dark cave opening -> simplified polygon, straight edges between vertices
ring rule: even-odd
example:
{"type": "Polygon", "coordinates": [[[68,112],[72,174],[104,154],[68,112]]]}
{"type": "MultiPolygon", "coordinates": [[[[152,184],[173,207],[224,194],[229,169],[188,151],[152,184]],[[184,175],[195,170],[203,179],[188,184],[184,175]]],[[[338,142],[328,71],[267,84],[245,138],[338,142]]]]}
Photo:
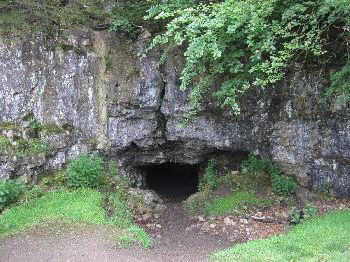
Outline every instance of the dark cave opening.
{"type": "Polygon", "coordinates": [[[199,179],[199,165],[178,164],[166,163],[167,164],[152,165],[143,167],[146,172],[146,183],[149,189],[151,189],[167,200],[172,201],[181,201],[185,199],[189,196],[197,191],[199,179]]]}

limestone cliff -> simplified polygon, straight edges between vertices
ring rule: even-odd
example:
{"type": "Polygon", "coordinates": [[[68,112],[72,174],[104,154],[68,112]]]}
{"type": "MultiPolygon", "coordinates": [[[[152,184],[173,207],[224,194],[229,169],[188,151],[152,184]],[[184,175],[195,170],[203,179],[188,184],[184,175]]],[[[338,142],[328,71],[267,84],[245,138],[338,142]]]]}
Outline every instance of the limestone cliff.
{"type": "Polygon", "coordinates": [[[116,159],[122,173],[129,175],[135,185],[142,185],[142,166],[168,162],[198,164],[203,163],[212,157],[233,158],[238,155],[252,152],[274,160],[287,174],[295,176],[302,186],[322,190],[327,186],[334,195],[350,197],[350,114],[349,109],[339,98],[329,105],[320,103],[320,97],[329,85],[329,72],[325,69],[309,72],[303,71],[290,73],[284,82],[266,91],[256,91],[241,101],[242,113],[238,118],[231,116],[229,112],[215,107],[211,97],[196,118],[185,127],[179,125],[188,109],[187,94],[179,91],[179,77],[182,66],[182,55],[180,51],[172,51],[166,64],[159,67],[157,53],[146,52],[149,35],[146,31],[135,43],[110,33],[77,30],[70,32],[64,45],[57,39],[51,39],[42,34],[30,40],[10,42],[2,36],[0,43],[0,127],[3,136],[16,145],[16,138],[28,136],[28,117],[39,120],[44,128],[39,137],[51,146],[48,153],[19,157],[15,154],[0,154],[0,178],[23,176],[28,180],[35,179],[40,172],[60,167],[80,152],[98,151],[108,159],[116,159]],[[49,126],[62,126],[60,132],[50,132],[49,126]]]}

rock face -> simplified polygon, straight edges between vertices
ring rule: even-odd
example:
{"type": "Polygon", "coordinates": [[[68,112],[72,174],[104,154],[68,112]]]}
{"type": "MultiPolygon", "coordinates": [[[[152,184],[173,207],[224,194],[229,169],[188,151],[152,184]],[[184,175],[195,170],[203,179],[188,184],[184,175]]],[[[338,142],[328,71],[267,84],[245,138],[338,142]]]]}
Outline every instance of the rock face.
{"type": "MultiPolygon", "coordinates": [[[[179,90],[179,77],[183,63],[181,52],[176,50],[171,53],[166,64],[159,67],[157,53],[147,53],[148,33],[143,34],[135,44],[119,36],[113,36],[106,32],[93,32],[81,30],[71,32],[64,45],[57,39],[50,39],[41,34],[32,40],[9,43],[4,37],[0,39],[0,123],[15,123],[22,126],[28,114],[43,124],[71,127],[68,133],[56,134],[48,142],[54,148],[37,167],[47,169],[59,167],[79,153],[97,150],[107,158],[117,160],[121,173],[129,175],[135,185],[143,185],[143,166],[171,162],[175,163],[200,164],[212,157],[223,157],[229,160],[250,152],[275,160],[285,173],[296,177],[301,185],[318,190],[326,190],[337,196],[350,197],[350,111],[339,96],[331,104],[322,104],[319,99],[329,85],[329,71],[321,69],[311,72],[296,72],[291,74],[278,86],[266,91],[253,91],[241,101],[242,113],[238,118],[231,116],[228,111],[217,109],[210,97],[194,120],[185,127],[179,125],[188,109],[187,94],[179,90]]],[[[1,157],[0,162],[0,177],[19,176],[10,157],[1,157]]]]}

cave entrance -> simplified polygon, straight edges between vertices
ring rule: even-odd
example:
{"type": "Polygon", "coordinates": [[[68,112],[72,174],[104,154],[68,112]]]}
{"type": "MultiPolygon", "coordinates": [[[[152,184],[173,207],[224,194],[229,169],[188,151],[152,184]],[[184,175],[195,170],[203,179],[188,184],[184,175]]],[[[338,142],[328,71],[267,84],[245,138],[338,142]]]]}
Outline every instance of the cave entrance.
{"type": "Polygon", "coordinates": [[[189,196],[197,191],[199,179],[199,166],[197,165],[178,164],[166,163],[167,164],[153,165],[144,167],[146,172],[146,183],[149,189],[156,191],[160,195],[170,201],[181,201],[185,199],[189,196]]]}

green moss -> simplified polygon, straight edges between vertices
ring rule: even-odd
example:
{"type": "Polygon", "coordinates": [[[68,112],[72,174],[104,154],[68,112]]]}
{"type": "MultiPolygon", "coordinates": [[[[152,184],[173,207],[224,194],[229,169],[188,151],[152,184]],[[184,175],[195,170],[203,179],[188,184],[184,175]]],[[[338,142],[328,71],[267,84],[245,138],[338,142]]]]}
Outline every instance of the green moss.
{"type": "Polygon", "coordinates": [[[0,130],[10,131],[11,130],[17,131],[20,130],[20,126],[17,124],[13,122],[4,122],[0,123],[0,130]]]}
{"type": "Polygon", "coordinates": [[[29,154],[34,154],[47,153],[49,152],[51,147],[45,142],[39,139],[35,139],[27,145],[29,146],[28,147],[26,151],[29,154]]]}
{"type": "Polygon", "coordinates": [[[65,43],[61,43],[58,45],[64,52],[68,52],[69,51],[74,50],[74,46],[70,44],[65,43]]]}
{"type": "Polygon", "coordinates": [[[6,35],[27,36],[36,31],[56,32],[60,29],[65,28],[69,28],[73,25],[77,26],[82,25],[94,28],[95,27],[100,24],[106,24],[111,18],[110,13],[104,9],[100,1],[94,0],[68,1],[68,4],[62,4],[62,1],[56,0],[48,0],[43,2],[39,0],[24,0],[20,1],[4,0],[0,2],[0,30],[6,35]]]}
{"type": "Polygon", "coordinates": [[[206,203],[208,203],[208,202],[210,198],[210,191],[206,190],[200,192],[198,192],[191,196],[186,202],[185,207],[187,212],[191,215],[193,215],[198,212],[202,211],[206,203]]]}
{"type": "Polygon", "coordinates": [[[221,215],[233,213],[240,213],[248,211],[251,207],[256,206],[270,206],[274,203],[272,200],[264,198],[260,198],[256,196],[255,192],[251,191],[235,191],[231,196],[225,197],[220,197],[216,199],[211,202],[205,204],[204,210],[206,215],[221,215]]]}
{"type": "Polygon", "coordinates": [[[55,124],[53,123],[48,123],[43,125],[43,131],[50,134],[57,134],[64,133],[64,131],[65,131],[63,127],[55,124]]]}
{"type": "Polygon", "coordinates": [[[0,154],[3,153],[7,153],[11,148],[11,144],[10,140],[6,137],[2,135],[0,135],[0,154]]]}
{"type": "Polygon", "coordinates": [[[112,56],[110,55],[108,55],[104,57],[105,65],[105,70],[106,72],[110,70],[113,64],[112,56]]]}
{"type": "Polygon", "coordinates": [[[51,149],[50,145],[40,139],[37,138],[32,140],[28,140],[21,138],[16,141],[16,145],[14,148],[15,152],[18,157],[26,157],[32,155],[37,155],[43,153],[48,153],[51,149]]]}

